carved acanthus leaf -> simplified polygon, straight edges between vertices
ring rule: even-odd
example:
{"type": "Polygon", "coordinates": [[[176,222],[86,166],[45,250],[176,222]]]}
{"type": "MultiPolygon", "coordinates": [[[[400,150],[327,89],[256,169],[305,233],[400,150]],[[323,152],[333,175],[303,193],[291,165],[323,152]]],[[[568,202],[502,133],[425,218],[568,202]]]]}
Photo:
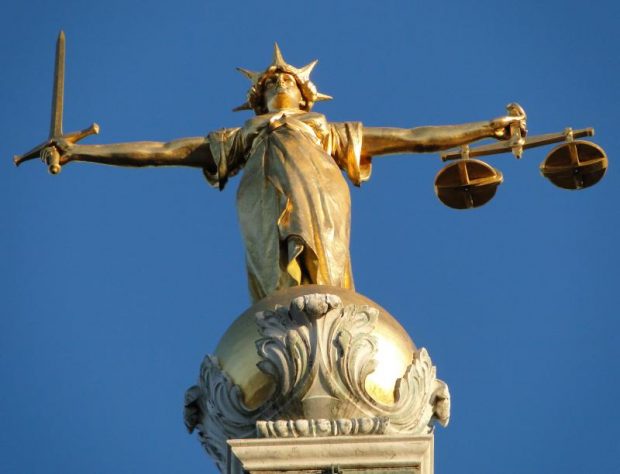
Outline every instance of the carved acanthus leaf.
{"type": "Polygon", "coordinates": [[[412,362],[408,367],[403,377],[396,382],[394,406],[390,408],[390,417],[393,422],[395,430],[399,432],[420,432],[426,429],[433,416],[432,398],[434,385],[436,378],[436,370],[426,349],[422,348],[415,354],[412,362]]]}
{"type": "Polygon", "coordinates": [[[262,338],[256,341],[257,351],[262,360],[258,363],[259,369],[265,373],[272,376],[276,385],[275,396],[286,397],[294,390],[299,390],[303,385],[302,381],[309,379],[309,360],[314,357],[310,331],[312,326],[306,313],[298,306],[304,302],[295,300],[291,305],[290,309],[283,307],[278,307],[273,311],[264,311],[256,314],[256,322],[262,338]]]}

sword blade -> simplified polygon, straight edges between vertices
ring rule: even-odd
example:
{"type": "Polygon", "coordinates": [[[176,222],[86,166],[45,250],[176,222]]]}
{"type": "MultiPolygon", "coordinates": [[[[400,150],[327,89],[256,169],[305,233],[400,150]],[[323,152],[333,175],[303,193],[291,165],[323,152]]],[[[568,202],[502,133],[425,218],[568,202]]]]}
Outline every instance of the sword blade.
{"type": "Polygon", "coordinates": [[[54,82],[52,100],[52,110],[50,128],[50,139],[62,136],[63,101],[64,91],[65,55],[65,32],[61,30],[58,37],[56,47],[54,82]]]}

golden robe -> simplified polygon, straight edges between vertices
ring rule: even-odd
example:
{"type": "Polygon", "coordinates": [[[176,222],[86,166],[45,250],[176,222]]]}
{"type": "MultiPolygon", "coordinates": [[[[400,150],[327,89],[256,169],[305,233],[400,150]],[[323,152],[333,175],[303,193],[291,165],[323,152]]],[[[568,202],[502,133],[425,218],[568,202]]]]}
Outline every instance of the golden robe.
{"type": "Polygon", "coordinates": [[[247,121],[242,128],[220,130],[209,134],[208,139],[217,169],[213,172],[205,171],[208,182],[222,189],[229,177],[245,168],[237,194],[237,210],[246,250],[246,261],[250,293],[254,302],[279,289],[302,284],[317,284],[353,288],[349,250],[350,230],[350,193],[341,170],[345,170],[352,182],[356,185],[369,178],[371,169],[370,158],[361,157],[362,127],[360,123],[328,123],[322,114],[299,111],[286,111],[257,116],[247,121]]]}

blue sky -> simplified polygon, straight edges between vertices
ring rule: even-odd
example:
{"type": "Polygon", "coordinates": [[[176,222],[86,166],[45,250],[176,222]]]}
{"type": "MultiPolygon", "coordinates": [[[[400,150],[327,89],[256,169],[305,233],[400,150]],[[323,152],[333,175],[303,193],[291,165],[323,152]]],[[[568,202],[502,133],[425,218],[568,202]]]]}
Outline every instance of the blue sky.
{"type": "Polygon", "coordinates": [[[352,257],[357,289],[395,314],[419,347],[426,346],[453,396],[451,425],[436,432],[436,473],[475,471],[481,473],[620,472],[620,418],[618,274],[620,237],[617,158],[620,142],[616,128],[620,77],[617,1],[430,2],[332,2],[232,3],[182,0],[175,2],[46,2],[38,0],[5,5],[1,32],[0,121],[0,296],[0,473],[203,473],[216,471],[195,437],[186,434],[182,421],[183,391],[195,382],[202,357],[213,350],[229,323],[248,306],[242,247],[234,206],[236,180],[222,194],[208,187],[199,171],[188,169],[124,169],[74,163],[53,178],[38,161],[14,169],[11,159],[47,137],[55,39],[60,27],[67,33],[65,130],[76,130],[98,121],[103,131],[85,144],[200,136],[218,128],[241,125],[251,114],[230,111],[244,100],[247,82],[233,67],[261,70],[270,62],[273,42],[278,41],[288,62],[298,66],[319,58],[313,77],[320,90],[336,98],[315,108],[333,121],[358,120],[370,125],[406,127],[486,120],[503,114],[506,103],[517,101],[527,110],[530,135],[593,126],[612,163],[606,177],[595,187],[577,193],[556,189],[539,175],[538,166],[550,148],[526,151],[520,163],[507,154],[488,159],[505,174],[495,200],[479,210],[459,212],[443,207],[433,194],[433,178],[442,165],[437,155],[407,155],[376,158],[371,181],[353,191],[352,257]]]}

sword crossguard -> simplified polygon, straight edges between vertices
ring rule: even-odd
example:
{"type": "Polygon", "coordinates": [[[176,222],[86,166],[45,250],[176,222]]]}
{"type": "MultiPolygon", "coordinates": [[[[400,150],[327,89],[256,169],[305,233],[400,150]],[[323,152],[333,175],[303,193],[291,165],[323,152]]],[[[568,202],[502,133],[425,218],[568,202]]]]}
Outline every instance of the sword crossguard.
{"type": "Polygon", "coordinates": [[[98,134],[100,130],[98,123],[94,123],[89,127],[82,130],[69,133],[60,137],[65,141],[74,144],[86,137],[91,135],[98,134]]]}

